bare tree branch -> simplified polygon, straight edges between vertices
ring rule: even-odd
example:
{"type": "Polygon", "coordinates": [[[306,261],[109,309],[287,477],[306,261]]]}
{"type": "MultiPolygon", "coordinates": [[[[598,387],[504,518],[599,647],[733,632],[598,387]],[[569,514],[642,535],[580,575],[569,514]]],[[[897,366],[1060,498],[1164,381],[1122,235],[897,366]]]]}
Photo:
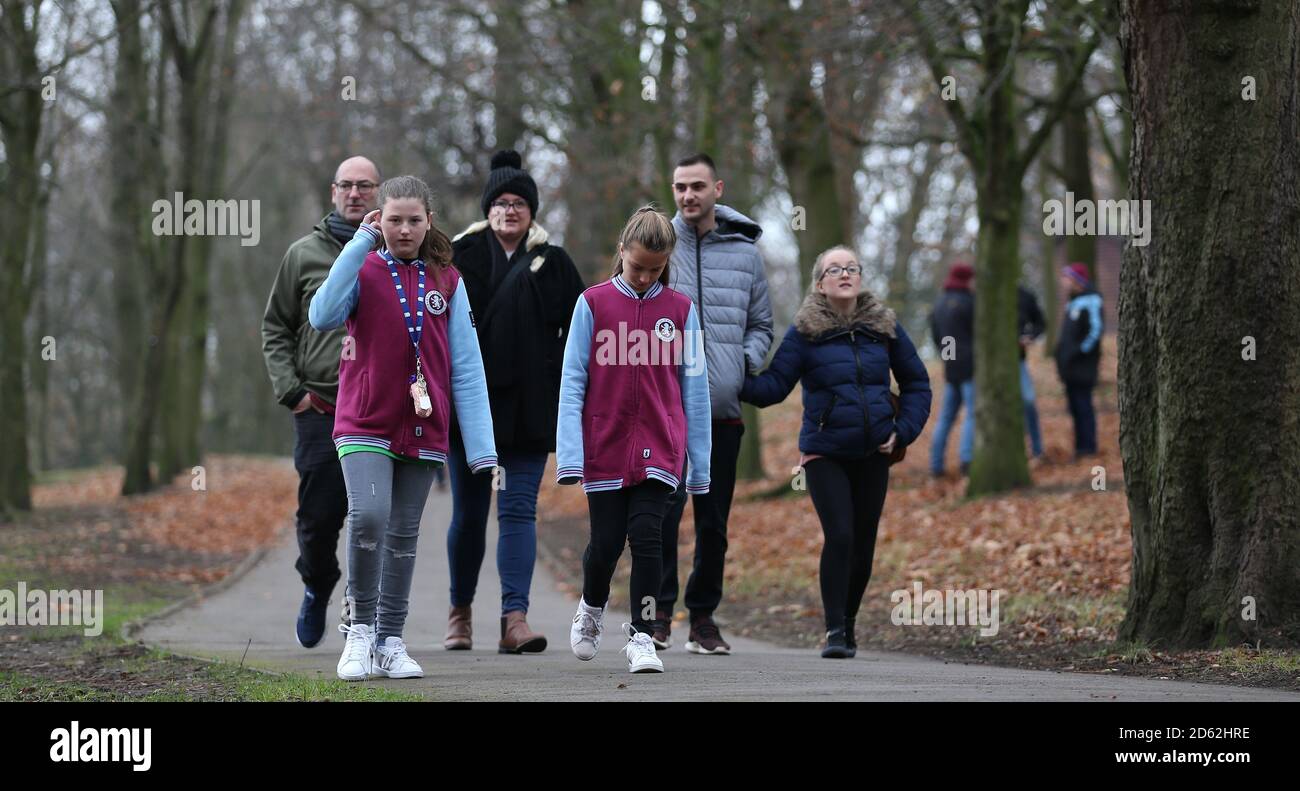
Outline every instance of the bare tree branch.
{"type": "Polygon", "coordinates": [[[1031,136],[1018,158],[1021,178],[1040,150],[1050,136],[1053,129],[1070,107],[1072,97],[1081,82],[1091,56],[1100,43],[1101,36],[1097,34],[1092,36],[1079,47],[1076,59],[1071,65],[1067,80],[1060,85],[1055,100],[1041,123],[1031,136]]]}

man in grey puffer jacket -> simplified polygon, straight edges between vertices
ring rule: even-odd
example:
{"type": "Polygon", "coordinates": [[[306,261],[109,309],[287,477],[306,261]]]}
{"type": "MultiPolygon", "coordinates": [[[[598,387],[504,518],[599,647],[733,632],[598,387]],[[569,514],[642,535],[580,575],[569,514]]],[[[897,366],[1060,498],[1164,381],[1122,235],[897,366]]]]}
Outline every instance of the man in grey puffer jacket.
{"type": "MultiPolygon", "coordinates": [[[[680,159],[673,174],[673,190],[678,212],[672,221],[678,237],[670,265],[670,287],[689,296],[696,305],[703,333],[712,411],[711,481],[709,494],[694,495],[696,537],[693,567],[683,600],[690,614],[690,631],[686,649],[697,654],[727,654],[730,650],[711,617],[721,600],[727,537],[727,522],[735,485],[736,467],[744,428],[739,397],[746,373],[762,369],[774,334],[763,261],[756,244],[762,232],[759,226],[741,213],[718,203],[724,189],[713,162],[705,153],[680,159]]],[[[662,525],[664,575],[656,605],[655,646],[664,650],[670,646],[671,618],[678,594],[677,563],[678,528],[687,497],[682,486],[674,494],[662,525]]]]}

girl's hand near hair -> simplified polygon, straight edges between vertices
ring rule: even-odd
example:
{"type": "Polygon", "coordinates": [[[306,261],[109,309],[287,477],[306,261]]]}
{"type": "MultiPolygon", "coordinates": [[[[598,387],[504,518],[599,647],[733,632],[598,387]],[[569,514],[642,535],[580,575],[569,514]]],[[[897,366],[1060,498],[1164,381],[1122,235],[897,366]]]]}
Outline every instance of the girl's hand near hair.
{"type": "Polygon", "coordinates": [[[365,215],[360,225],[367,226],[382,238],[382,234],[379,222],[382,213],[382,209],[375,209],[365,215]]]}

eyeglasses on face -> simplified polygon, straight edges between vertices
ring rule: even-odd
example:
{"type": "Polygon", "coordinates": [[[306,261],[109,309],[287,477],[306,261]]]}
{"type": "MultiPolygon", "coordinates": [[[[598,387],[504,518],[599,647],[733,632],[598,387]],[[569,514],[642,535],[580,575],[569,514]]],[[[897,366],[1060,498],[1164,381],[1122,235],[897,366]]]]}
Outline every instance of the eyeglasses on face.
{"type": "Polygon", "coordinates": [[[355,187],[363,194],[367,194],[373,191],[377,186],[374,182],[368,181],[360,181],[356,182],[350,181],[337,181],[332,184],[339,190],[345,193],[349,192],[355,187]]]}
{"type": "Polygon", "coordinates": [[[823,277],[828,276],[837,277],[846,272],[851,276],[859,276],[862,272],[861,266],[855,264],[845,267],[836,265],[828,267],[821,273],[823,277]]]}
{"type": "Polygon", "coordinates": [[[490,204],[491,208],[505,212],[512,210],[520,212],[529,207],[526,201],[509,201],[497,200],[490,204]]]}

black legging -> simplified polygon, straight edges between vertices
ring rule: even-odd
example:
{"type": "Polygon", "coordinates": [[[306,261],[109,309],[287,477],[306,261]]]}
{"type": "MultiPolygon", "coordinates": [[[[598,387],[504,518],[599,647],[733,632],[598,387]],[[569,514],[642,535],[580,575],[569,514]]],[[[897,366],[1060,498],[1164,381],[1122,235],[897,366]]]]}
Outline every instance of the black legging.
{"type": "Polygon", "coordinates": [[[820,561],[820,586],[828,631],[844,628],[846,617],[856,616],[869,581],[878,526],[887,490],[889,471],[888,456],[878,453],[861,460],[845,460],[822,456],[804,464],[808,489],[820,520],[825,539],[820,561]]]}
{"type": "Polygon", "coordinates": [[[589,544],[583,556],[583,599],[589,606],[602,607],[607,603],[611,580],[625,543],[630,546],[632,558],[630,589],[631,624],[639,632],[652,633],[662,571],[661,526],[672,490],[667,484],[651,479],[629,488],[588,493],[591,529],[589,544]]]}

